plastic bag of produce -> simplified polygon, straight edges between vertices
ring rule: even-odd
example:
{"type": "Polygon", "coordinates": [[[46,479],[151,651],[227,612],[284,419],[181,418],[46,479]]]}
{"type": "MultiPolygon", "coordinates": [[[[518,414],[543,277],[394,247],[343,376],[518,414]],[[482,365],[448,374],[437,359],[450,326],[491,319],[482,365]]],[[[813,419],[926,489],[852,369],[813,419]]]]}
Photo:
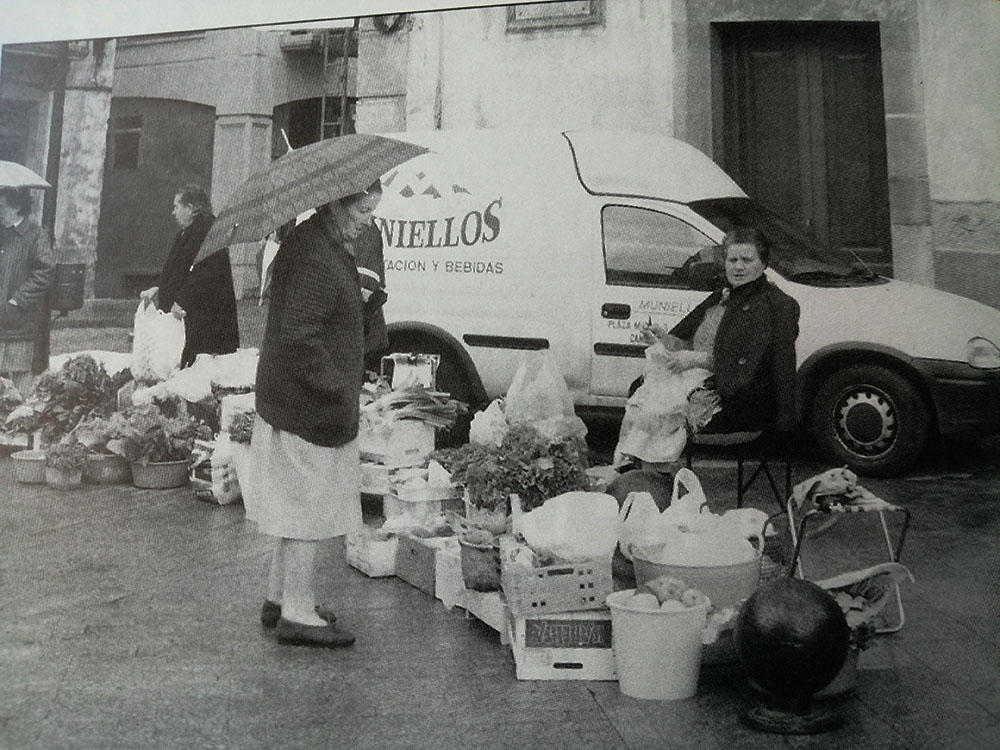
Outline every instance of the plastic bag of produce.
{"type": "Polygon", "coordinates": [[[547,354],[543,354],[523,363],[517,371],[507,393],[504,411],[508,424],[524,422],[532,423],[563,415],[575,416],[573,400],[564,379],[551,362],[547,354]]]}
{"type": "Polygon", "coordinates": [[[567,562],[576,562],[600,559],[610,560],[618,540],[617,535],[618,504],[613,496],[603,493],[579,491],[565,493],[547,500],[539,507],[527,513],[522,513],[519,499],[512,498],[512,515],[514,532],[520,534],[531,548],[540,555],[548,555],[567,562]]]}
{"type": "Polygon", "coordinates": [[[183,320],[176,318],[173,314],[161,312],[155,305],[140,301],[134,319],[134,332],[131,363],[131,374],[138,383],[152,383],[164,381],[180,368],[181,355],[185,344],[185,332],[183,320]]]}

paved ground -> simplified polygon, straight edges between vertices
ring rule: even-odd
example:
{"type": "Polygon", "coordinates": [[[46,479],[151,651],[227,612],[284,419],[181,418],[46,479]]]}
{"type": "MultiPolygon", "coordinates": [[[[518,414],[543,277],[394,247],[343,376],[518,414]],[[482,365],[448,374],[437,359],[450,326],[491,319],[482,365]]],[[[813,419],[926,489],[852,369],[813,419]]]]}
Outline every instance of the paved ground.
{"type": "MultiPolygon", "coordinates": [[[[320,587],[359,641],[349,650],[329,652],[278,646],[257,622],[266,557],[239,505],[220,507],[195,500],[189,490],[153,491],[119,487],[64,492],[14,483],[10,458],[0,464],[0,748],[86,749],[335,747],[368,748],[514,747],[539,748],[787,747],[798,748],[974,748],[996,746],[1000,733],[1000,642],[996,620],[1000,598],[996,537],[1000,531],[999,466],[980,456],[954,475],[938,472],[864,484],[877,493],[912,510],[914,518],[903,556],[918,581],[905,590],[907,625],[863,654],[857,693],[839,705],[847,723],[831,735],[785,738],[744,729],[738,715],[750,705],[737,665],[704,669],[696,698],[674,704],[624,698],[614,682],[518,682],[510,652],[493,631],[397,579],[370,580],[344,564],[339,543],[323,547],[320,587]]],[[[862,549],[878,550],[871,526],[837,526],[808,543],[828,564],[845,571],[865,562],[862,549]]],[[[732,467],[717,463],[694,464],[714,505],[731,504],[732,467]]],[[[823,467],[806,463],[796,467],[800,479],[823,467]]]]}
{"type": "MultiPolygon", "coordinates": [[[[395,578],[372,580],[345,565],[340,543],[322,547],[320,589],[359,638],[353,649],[331,652],[278,646],[257,622],[266,555],[238,505],[221,507],[197,501],[188,490],[152,491],[89,487],[69,493],[14,483],[11,459],[0,458],[0,749],[73,749],[338,747],[359,748],[523,747],[530,748],[980,748],[1000,745],[1000,552],[1000,452],[996,442],[938,445],[916,471],[901,479],[863,481],[870,490],[913,511],[913,521],[902,557],[917,579],[904,590],[907,624],[863,654],[856,693],[838,704],[846,724],[834,733],[813,737],[781,737],[745,729],[738,716],[751,705],[738,664],[704,668],[696,698],[676,703],[640,701],[622,696],[615,682],[517,681],[511,654],[494,631],[395,578]]],[[[870,518],[843,522],[808,543],[810,577],[849,570],[883,559],[870,518]]],[[[127,348],[126,328],[95,330],[64,328],[53,332],[53,352],[127,348]]],[[[732,506],[734,473],[730,464],[700,459],[694,465],[716,509],[732,506]]],[[[799,480],[827,468],[805,447],[795,470],[799,480]]],[[[768,508],[767,495],[755,494],[754,502],[768,508]]]]}

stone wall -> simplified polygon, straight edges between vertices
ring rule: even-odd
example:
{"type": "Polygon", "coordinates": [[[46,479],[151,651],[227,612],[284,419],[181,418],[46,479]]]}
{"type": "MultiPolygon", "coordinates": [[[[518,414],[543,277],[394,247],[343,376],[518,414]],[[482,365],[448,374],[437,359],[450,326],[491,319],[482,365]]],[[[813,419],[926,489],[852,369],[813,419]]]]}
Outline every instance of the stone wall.
{"type": "Polygon", "coordinates": [[[55,250],[60,261],[67,263],[86,263],[85,295],[93,295],[93,273],[97,249],[97,230],[101,207],[101,198],[111,97],[111,86],[115,55],[115,41],[91,43],[89,56],[71,61],[66,83],[55,220],[55,250]]]}
{"type": "Polygon", "coordinates": [[[933,233],[935,286],[1000,308],[1000,105],[1000,66],[996,52],[1000,39],[1000,2],[940,2],[936,0],[921,0],[921,40],[927,128],[927,147],[929,167],[929,220],[933,233]]]}

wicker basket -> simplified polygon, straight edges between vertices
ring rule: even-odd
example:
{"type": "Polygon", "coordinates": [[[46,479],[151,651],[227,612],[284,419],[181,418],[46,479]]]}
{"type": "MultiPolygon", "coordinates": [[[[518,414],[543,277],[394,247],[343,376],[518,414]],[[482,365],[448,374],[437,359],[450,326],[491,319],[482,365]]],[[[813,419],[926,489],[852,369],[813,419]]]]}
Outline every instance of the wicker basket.
{"type": "Polygon", "coordinates": [[[499,546],[495,544],[483,545],[472,543],[459,538],[462,575],[466,588],[480,592],[492,592],[501,590],[500,556],[499,546]]]}

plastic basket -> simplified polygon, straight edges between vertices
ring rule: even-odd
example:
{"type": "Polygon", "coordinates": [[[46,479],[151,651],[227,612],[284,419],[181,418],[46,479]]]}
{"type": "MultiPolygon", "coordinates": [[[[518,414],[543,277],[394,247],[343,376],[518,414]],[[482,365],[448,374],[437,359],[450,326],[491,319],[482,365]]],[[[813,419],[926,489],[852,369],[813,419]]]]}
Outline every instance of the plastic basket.
{"type": "Polygon", "coordinates": [[[501,552],[501,583],[508,606],[514,615],[524,616],[606,608],[606,597],[614,591],[611,560],[594,560],[532,568],[510,561],[518,545],[503,540],[501,552]]]}
{"type": "Polygon", "coordinates": [[[45,463],[46,459],[45,452],[41,450],[25,450],[16,452],[11,455],[14,462],[16,481],[20,483],[35,484],[45,484],[45,463]]]}
{"type": "Polygon", "coordinates": [[[124,457],[117,455],[92,454],[87,457],[84,469],[84,478],[88,481],[99,484],[117,484],[131,481],[131,470],[128,462],[124,457]]]}
{"type": "Polygon", "coordinates": [[[182,487],[188,484],[190,461],[180,461],[142,464],[138,462],[131,462],[131,468],[134,487],[147,489],[166,489],[182,487]]]}

